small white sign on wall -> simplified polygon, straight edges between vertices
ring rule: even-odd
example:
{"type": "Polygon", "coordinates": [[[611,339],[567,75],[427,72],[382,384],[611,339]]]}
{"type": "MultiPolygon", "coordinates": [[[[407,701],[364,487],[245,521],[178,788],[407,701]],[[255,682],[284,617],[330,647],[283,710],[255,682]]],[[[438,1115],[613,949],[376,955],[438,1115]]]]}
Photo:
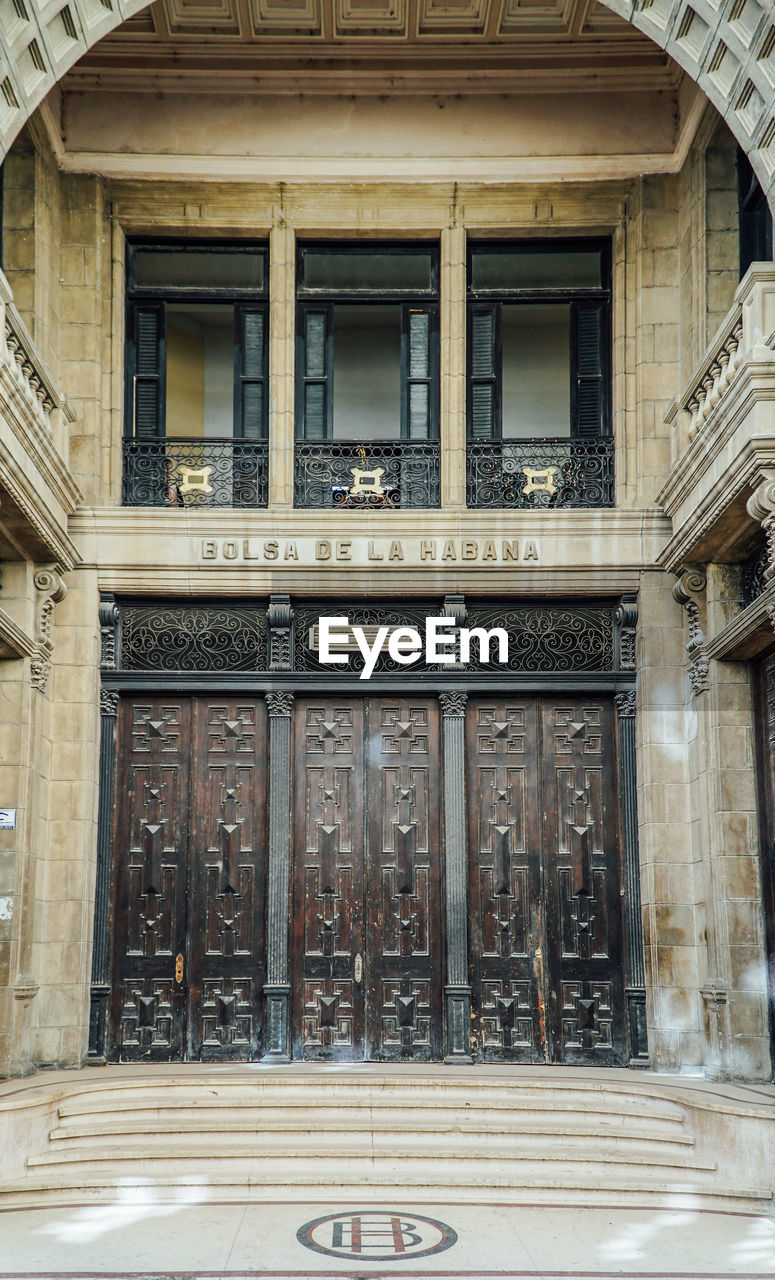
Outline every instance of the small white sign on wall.
{"type": "Polygon", "coordinates": [[[0,830],[15,830],[17,825],[17,809],[0,808],[0,830]]]}

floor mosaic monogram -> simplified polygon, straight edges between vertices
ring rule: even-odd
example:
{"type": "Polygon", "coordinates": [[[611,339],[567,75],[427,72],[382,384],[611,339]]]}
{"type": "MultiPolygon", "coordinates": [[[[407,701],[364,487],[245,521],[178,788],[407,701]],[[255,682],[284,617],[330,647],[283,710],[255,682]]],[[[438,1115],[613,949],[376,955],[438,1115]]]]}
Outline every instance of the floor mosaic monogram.
{"type": "Polygon", "coordinates": [[[330,1215],[305,1223],[297,1232],[299,1242],[313,1251],[338,1258],[377,1262],[409,1258],[428,1257],[445,1251],[457,1243],[457,1234],[451,1227],[436,1220],[413,1214],[409,1215],[387,1209],[350,1212],[330,1215]]]}

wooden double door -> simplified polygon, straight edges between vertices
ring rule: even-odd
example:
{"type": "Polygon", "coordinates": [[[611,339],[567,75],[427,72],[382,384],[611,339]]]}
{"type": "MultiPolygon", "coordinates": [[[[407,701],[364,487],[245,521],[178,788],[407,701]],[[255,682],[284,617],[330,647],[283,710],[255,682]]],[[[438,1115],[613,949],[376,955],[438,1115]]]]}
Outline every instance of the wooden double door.
{"type": "Polygon", "coordinates": [[[156,1061],[253,1059],[260,1055],[263,994],[266,834],[266,714],[264,698],[139,697],[119,703],[112,908],[113,964],[110,1022],[110,1053],[115,1059],[156,1061]]]}
{"type": "MultiPolygon", "coordinates": [[[[272,794],[291,809],[289,1016],[291,1049],[294,1059],[436,1061],[445,1055],[444,977],[448,964],[444,903],[467,918],[474,1058],[495,1061],[618,1064],[626,1061],[615,724],[611,698],[553,697],[469,698],[465,723],[465,793],[468,828],[467,873],[446,879],[442,834],[442,738],[439,702],[434,696],[296,697],[289,757],[271,764],[284,779],[272,794]]],[[[115,1060],[254,1060],[261,1056],[266,913],[268,749],[265,698],[136,696],[119,702],[112,903],[113,968],[110,1053],[115,1060]]],[[[275,907],[275,928],[282,931],[288,906],[275,907]]]]}
{"type": "Polygon", "coordinates": [[[295,709],[292,1038],[294,1058],[325,1060],[432,1061],[443,1057],[440,805],[440,745],[438,700],[431,698],[343,698],[298,700],[295,709]]]}
{"type": "Polygon", "coordinates": [[[473,700],[467,714],[469,937],[472,990],[472,1043],[476,1057],[492,1061],[622,1064],[628,1061],[624,1003],[621,890],[615,725],[611,698],[515,698],[473,700]]]}

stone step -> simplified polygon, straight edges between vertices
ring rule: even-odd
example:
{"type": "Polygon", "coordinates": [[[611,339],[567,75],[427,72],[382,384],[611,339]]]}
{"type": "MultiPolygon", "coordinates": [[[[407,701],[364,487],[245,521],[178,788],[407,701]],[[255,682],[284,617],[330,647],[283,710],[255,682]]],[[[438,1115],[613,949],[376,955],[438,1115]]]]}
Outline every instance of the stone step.
{"type": "Polygon", "coordinates": [[[383,1178],[391,1171],[398,1179],[421,1175],[425,1178],[440,1168],[454,1181],[479,1180],[500,1165],[502,1177],[541,1178],[550,1166],[570,1169],[580,1165],[589,1170],[627,1167],[645,1172],[653,1170],[677,1171],[680,1180],[716,1173],[716,1164],[691,1157],[682,1152],[637,1153],[617,1151],[603,1153],[591,1146],[575,1151],[559,1144],[558,1148],[526,1153],[519,1142],[489,1139],[473,1148],[457,1145],[452,1149],[447,1136],[435,1143],[424,1134],[420,1151],[405,1143],[397,1152],[389,1135],[346,1135],[340,1143],[327,1142],[324,1153],[313,1152],[291,1135],[285,1143],[275,1134],[270,1141],[225,1149],[221,1146],[173,1141],[157,1148],[146,1143],[102,1147],[74,1142],[57,1143],[50,1151],[28,1157],[27,1168],[35,1169],[59,1165],[83,1168],[84,1174],[109,1165],[118,1176],[147,1167],[188,1177],[199,1164],[204,1175],[218,1163],[249,1179],[266,1169],[266,1177],[277,1181],[283,1167],[314,1169],[315,1179],[324,1176],[334,1185],[351,1172],[359,1176],[380,1167],[383,1178]]]}
{"type": "Polygon", "coordinates": [[[569,1120],[574,1116],[591,1117],[611,1123],[623,1119],[680,1125],[684,1123],[684,1110],[680,1104],[640,1097],[623,1099],[616,1095],[579,1099],[567,1095],[525,1096],[506,1090],[495,1096],[489,1091],[459,1089],[452,1093],[442,1090],[402,1092],[391,1088],[376,1090],[372,1087],[319,1090],[266,1087],[263,1083],[238,1091],[209,1084],[203,1097],[203,1089],[169,1087],[128,1091],[116,1087],[107,1098],[102,1090],[73,1096],[57,1108],[61,1120],[89,1115],[110,1117],[117,1110],[151,1115],[161,1111],[190,1110],[219,1112],[261,1111],[279,1108],[342,1110],[368,1113],[410,1110],[415,1113],[453,1109],[467,1113],[491,1113],[497,1119],[501,1112],[518,1112],[526,1118],[551,1116],[569,1120]]]}
{"type": "MultiPolygon", "coordinates": [[[[553,1168],[550,1177],[536,1178],[528,1185],[490,1180],[484,1185],[447,1184],[437,1177],[433,1182],[381,1181],[376,1174],[362,1175],[354,1182],[305,1179],[301,1170],[297,1178],[287,1171],[282,1186],[275,1180],[240,1180],[211,1173],[199,1182],[192,1177],[183,1182],[179,1171],[171,1177],[140,1177],[122,1174],[121,1193],[139,1206],[145,1203],[178,1205],[190,1203],[272,1203],[284,1198],[285,1187],[293,1187],[293,1200],[306,1205],[330,1204],[331,1199],[364,1207],[394,1203],[399,1207],[406,1202],[405,1190],[410,1190],[414,1203],[421,1196],[423,1204],[478,1204],[485,1197],[488,1205],[556,1205],[559,1196],[566,1207],[596,1205],[603,1207],[624,1206],[696,1210],[702,1208],[756,1215],[773,1208],[773,1193],[767,1189],[730,1186],[716,1183],[681,1186],[675,1181],[636,1179],[620,1180],[612,1187],[611,1180],[585,1176],[583,1172],[562,1180],[553,1168]]],[[[117,1190],[115,1172],[97,1175],[91,1172],[74,1181],[57,1170],[24,1178],[23,1182],[0,1183],[0,1194],[4,1209],[64,1205],[72,1205],[75,1191],[79,1205],[115,1203],[117,1190]]]]}
{"type": "Polygon", "coordinates": [[[401,1114],[387,1119],[338,1117],[334,1120],[321,1120],[316,1117],[303,1120],[275,1115],[246,1116],[239,1120],[223,1120],[197,1116],[180,1117],[154,1114],[85,1123],[70,1120],[56,1128],[49,1135],[52,1141],[99,1140],[109,1137],[140,1138],[144,1141],[167,1140],[174,1135],[220,1133],[232,1140],[236,1134],[248,1137],[280,1132],[313,1136],[320,1132],[329,1136],[364,1132],[390,1135],[441,1134],[452,1136],[485,1136],[527,1138],[562,1142],[577,1141],[618,1144],[630,1143],[667,1145],[677,1150],[694,1147],[694,1140],[683,1132],[640,1129],[633,1126],[552,1124],[549,1118],[528,1122],[499,1115],[496,1129],[481,1116],[461,1117],[451,1113],[445,1118],[434,1114],[429,1120],[411,1115],[411,1123],[401,1114]]]}

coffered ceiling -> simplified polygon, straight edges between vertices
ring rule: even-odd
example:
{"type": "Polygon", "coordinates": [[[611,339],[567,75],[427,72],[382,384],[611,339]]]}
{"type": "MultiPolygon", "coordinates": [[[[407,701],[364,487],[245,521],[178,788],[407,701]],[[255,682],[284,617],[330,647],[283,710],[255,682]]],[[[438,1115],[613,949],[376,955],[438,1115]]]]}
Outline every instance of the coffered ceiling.
{"type": "Polygon", "coordinates": [[[384,89],[487,91],[502,89],[562,90],[567,87],[666,89],[676,86],[677,68],[663,51],[616,13],[592,0],[157,0],[98,42],[66,77],[70,85],[170,86],[174,82],[216,82],[220,90],[264,89],[271,92],[372,92],[384,89]]]}

